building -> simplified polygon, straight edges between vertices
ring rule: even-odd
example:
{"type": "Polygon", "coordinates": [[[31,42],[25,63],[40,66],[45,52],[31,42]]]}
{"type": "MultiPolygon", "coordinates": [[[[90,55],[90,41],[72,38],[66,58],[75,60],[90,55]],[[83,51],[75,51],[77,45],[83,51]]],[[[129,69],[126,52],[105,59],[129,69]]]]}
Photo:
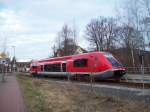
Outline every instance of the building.
{"type": "Polygon", "coordinates": [[[17,71],[20,72],[29,72],[30,62],[16,62],[17,71]]]}
{"type": "Polygon", "coordinates": [[[5,72],[10,72],[11,70],[11,62],[9,56],[8,58],[8,54],[7,56],[3,51],[1,54],[0,52],[0,73],[5,72]]]}
{"type": "Polygon", "coordinates": [[[88,51],[79,46],[76,46],[76,48],[74,52],[74,54],[78,54],[87,53],[88,51]]]}

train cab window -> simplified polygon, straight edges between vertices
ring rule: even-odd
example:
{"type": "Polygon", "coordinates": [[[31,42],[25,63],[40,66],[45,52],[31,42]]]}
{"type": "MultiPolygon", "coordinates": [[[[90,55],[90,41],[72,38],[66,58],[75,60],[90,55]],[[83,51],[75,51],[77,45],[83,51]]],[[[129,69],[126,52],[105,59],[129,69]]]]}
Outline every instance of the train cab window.
{"type": "Polygon", "coordinates": [[[112,57],[107,57],[107,58],[112,65],[112,66],[117,67],[121,67],[122,66],[117,60],[112,57]]]}
{"type": "Polygon", "coordinates": [[[34,63],[32,63],[31,66],[32,69],[37,69],[38,65],[34,63]]]}
{"type": "Polygon", "coordinates": [[[117,67],[122,67],[122,64],[121,64],[112,56],[113,55],[107,52],[104,52],[104,54],[108,61],[110,62],[112,66],[117,67]]]}
{"type": "Polygon", "coordinates": [[[36,66],[32,66],[32,69],[36,69],[38,67],[36,66]]]}
{"type": "Polygon", "coordinates": [[[75,60],[73,64],[74,64],[74,67],[87,67],[88,65],[88,59],[79,59],[75,60]]]}

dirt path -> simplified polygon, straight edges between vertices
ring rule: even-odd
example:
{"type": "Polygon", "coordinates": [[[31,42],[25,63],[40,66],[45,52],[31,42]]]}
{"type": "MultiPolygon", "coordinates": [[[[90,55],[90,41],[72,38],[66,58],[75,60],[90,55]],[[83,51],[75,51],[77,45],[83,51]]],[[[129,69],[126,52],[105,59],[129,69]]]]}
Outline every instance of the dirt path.
{"type": "Polygon", "coordinates": [[[5,76],[5,82],[3,83],[0,82],[0,112],[26,112],[26,111],[22,95],[15,75],[7,75],[9,76],[5,76]]]}

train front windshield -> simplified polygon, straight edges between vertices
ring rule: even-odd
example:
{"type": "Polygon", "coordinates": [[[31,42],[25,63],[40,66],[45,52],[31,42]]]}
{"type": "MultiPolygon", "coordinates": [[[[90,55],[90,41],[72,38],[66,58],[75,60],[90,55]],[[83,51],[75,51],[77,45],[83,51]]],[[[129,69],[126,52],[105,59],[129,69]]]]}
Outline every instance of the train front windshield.
{"type": "Polygon", "coordinates": [[[121,65],[110,53],[104,53],[104,54],[108,60],[112,65],[112,66],[117,67],[122,67],[122,63],[121,65]]]}
{"type": "Polygon", "coordinates": [[[39,66],[37,64],[33,63],[32,62],[31,67],[33,69],[35,69],[39,66]]]}
{"type": "Polygon", "coordinates": [[[107,57],[107,58],[112,65],[112,66],[117,67],[122,67],[122,65],[113,57],[107,57]]]}

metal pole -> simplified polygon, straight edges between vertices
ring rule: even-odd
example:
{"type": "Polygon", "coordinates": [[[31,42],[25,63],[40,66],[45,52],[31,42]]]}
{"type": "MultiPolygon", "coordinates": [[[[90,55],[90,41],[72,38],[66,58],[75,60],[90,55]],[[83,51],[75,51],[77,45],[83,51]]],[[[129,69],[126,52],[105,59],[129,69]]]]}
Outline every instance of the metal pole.
{"type": "Polygon", "coordinates": [[[13,46],[14,50],[14,58],[15,56],[15,46],[13,46]]]}
{"type": "Polygon", "coordinates": [[[142,86],[143,88],[143,96],[144,94],[144,87],[145,89],[144,85],[145,87],[144,82],[144,56],[142,56],[142,70],[143,82],[142,86]]]}
{"type": "Polygon", "coordinates": [[[2,82],[6,81],[5,80],[4,76],[5,78],[5,66],[3,64],[2,71],[2,82]]]}
{"type": "MultiPolygon", "coordinates": [[[[13,67],[13,71],[15,72],[16,65],[15,61],[14,59],[13,67]]],[[[12,47],[14,51],[14,58],[15,60],[15,47],[17,46],[12,46],[12,47]]]]}

